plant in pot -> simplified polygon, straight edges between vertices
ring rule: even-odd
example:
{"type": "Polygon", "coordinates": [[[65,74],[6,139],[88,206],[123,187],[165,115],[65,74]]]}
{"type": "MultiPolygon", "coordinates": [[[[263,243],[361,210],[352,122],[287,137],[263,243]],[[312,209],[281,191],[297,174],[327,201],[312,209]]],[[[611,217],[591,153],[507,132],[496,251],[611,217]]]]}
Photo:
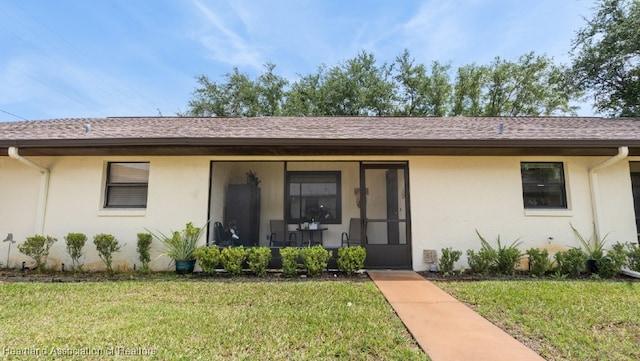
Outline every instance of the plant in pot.
{"type": "Polygon", "coordinates": [[[161,232],[155,233],[147,230],[153,237],[157,239],[162,243],[163,247],[160,251],[162,255],[170,257],[175,264],[176,273],[183,274],[192,273],[196,262],[195,252],[198,247],[197,244],[201,236],[204,232],[204,227],[195,227],[192,222],[188,222],[182,231],[173,231],[168,235],[161,232]]]}
{"type": "Polygon", "coordinates": [[[604,256],[604,248],[608,234],[601,238],[598,235],[594,224],[593,236],[589,241],[584,237],[581,234],[571,223],[570,225],[572,230],[580,242],[587,256],[586,264],[586,268],[589,273],[598,273],[598,263],[602,262],[604,256]]]}

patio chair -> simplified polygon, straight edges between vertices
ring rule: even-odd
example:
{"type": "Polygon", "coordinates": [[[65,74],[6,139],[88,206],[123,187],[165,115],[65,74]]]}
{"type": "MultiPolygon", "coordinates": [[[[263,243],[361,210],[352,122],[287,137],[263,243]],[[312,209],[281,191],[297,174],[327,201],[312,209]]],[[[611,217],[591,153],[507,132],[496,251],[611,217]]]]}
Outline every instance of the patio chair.
{"type": "Polygon", "coordinates": [[[297,245],[297,236],[295,232],[289,232],[287,229],[286,224],[284,220],[270,220],[270,229],[269,246],[281,247],[288,246],[297,245]]]}
{"type": "Polygon", "coordinates": [[[349,232],[343,232],[341,236],[341,247],[348,246],[358,246],[363,245],[363,240],[362,236],[360,218],[351,218],[349,225],[349,232]]]}
{"type": "Polygon", "coordinates": [[[232,243],[232,238],[230,232],[226,231],[225,230],[221,222],[215,222],[214,225],[214,243],[218,246],[224,247],[227,246],[231,246],[233,242],[232,243]]]}

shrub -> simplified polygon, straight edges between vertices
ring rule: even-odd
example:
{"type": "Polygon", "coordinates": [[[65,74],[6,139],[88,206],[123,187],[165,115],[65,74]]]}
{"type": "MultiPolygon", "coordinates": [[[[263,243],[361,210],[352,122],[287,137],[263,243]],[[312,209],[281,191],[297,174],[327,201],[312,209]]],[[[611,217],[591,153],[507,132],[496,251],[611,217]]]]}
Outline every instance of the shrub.
{"type": "Polygon", "coordinates": [[[240,275],[243,269],[242,266],[247,254],[247,250],[242,246],[236,247],[227,247],[222,250],[220,256],[220,260],[224,269],[232,276],[240,275]]]}
{"type": "Polygon", "coordinates": [[[613,245],[611,250],[608,250],[606,256],[596,261],[598,271],[598,275],[603,278],[611,278],[618,274],[621,270],[627,260],[628,253],[626,249],[624,244],[618,242],[613,245]]]}
{"type": "Polygon", "coordinates": [[[112,267],[113,253],[118,252],[122,247],[114,236],[110,234],[98,234],[93,237],[93,243],[95,244],[98,254],[100,258],[105,264],[108,272],[111,273],[113,272],[112,267]]]}
{"type": "Polygon", "coordinates": [[[640,248],[638,245],[629,243],[626,245],[627,249],[627,257],[626,264],[628,268],[634,271],[640,272],[640,248]]]}
{"type": "Polygon", "coordinates": [[[150,249],[152,241],[152,235],[149,233],[137,233],[137,251],[139,255],[139,259],[142,265],[142,271],[146,273],[149,271],[150,255],[150,249]]]}
{"type": "Polygon", "coordinates": [[[477,253],[471,249],[467,250],[468,263],[470,268],[471,272],[475,274],[485,275],[489,273],[492,264],[494,264],[497,256],[493,250],[482,248],[477,253]]]}
{"type": "Polygon", "coordinates": [[[49,252],[50,248],[57,240],[56,238],[49,236],[36,235],[27,238],[24,242],[17,246],[19,251],[24,254],[32,258],[35,262],[35,266],[36,270],[40,272],[44,269],[49,252]]]}
{"type": "Polygon", "coordinates": [[[573,277],[579,276],[581,272],[585,271],[585,267],[587,256],[581,249],[577,248],[572,248],[568,250],[556,253],[554,257],[557,265],[557,272],[561,275],[567,275],[573,277]]]}
{"type": "Polygon", "coordinates": [[[523,242],[516,240],[507,246],[501,244],[500,236],[497,237],[497,249],[494,249],[476,229],[476,233],[480,239],[483,249],[489,250],[492,253],[496,255],[493,263],[489,269],[490,272],[494,272],[499,274],[510,275],[514,273],[516,264],[517,264],[522,256],[521,252],[516,248],[523,242]]]}
{"type": "Polygon", "coordinates": [[[282,263],[282,271],[284,277],[294,277],[297,273],[298,264],[297,261],[301,251],[297,248],[291,247],[280,248],[279,252],[281,257],[282,263]]]}
{"type": "Polygon", "coordinates": [[[320,245],[315,246],[303,248],[300,251],[300,255],[302,262],[304,268],[306,268],[308,276],[312,277],[321,275],[323,271],[327,268],[328,261],[330,257],[330,252],[320,245]]]}
{"type": "Polygon", "coordinates": [[[194,255],[203,272],[211,274],[216,272],[217,267],[220,262],[221,256],[219,247],[214,246],[210,247],[202,246],[198,247],[194,253],[194,255]]]}
{"type": "Polygon", "coordinates": [[[72,269],[75,270],[82,271],[82,264],[79,259],[83,256],[82,250],[87,240],[87,236],[82,233],[68,233],[65,237],[66,249],[72,260],[72,269]]]}
{"type": "Polygon", "coordinates": [[[254,247],[249,249],[247,257],[248,266],[253,273],[260,277],[265,275],[268,266],[272,256],[270,247],[254,247]]]}
{"type": "Polygon", "coordinates": [[[549,258],[549,253],[547,249],[542,249],[532,248],[528,250],[527,249],[526,253],[528,257],[529,265],[529,271],[532,276],[543,276],[551,267],[551,262],[549,258]]]}
{"type": "Polygon", "coordinates": [[[339,269],[346,274],[351,275],[357,271],[363,268],[366,257],[366,251],[364,247],[360,246],[354,246],[350,247],[345,247],[338,249],[338,255],[337,264],[339,269]]]}
{"type": "Polygon", "coordinates": [[[439,266],[440,270],[443,274],[448,275],[453,272],[455,262],[459,260],[463,252],[457,250],[453,250],[450,246],[449,248],[445,248],[441,249],[442,254],[439,262],[439,266]]]}

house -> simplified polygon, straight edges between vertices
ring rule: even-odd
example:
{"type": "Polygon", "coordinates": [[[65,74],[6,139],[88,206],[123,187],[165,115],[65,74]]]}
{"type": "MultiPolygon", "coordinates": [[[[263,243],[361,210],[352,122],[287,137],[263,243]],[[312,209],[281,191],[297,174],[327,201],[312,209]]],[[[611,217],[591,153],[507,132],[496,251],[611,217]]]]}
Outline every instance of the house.
{"type": "MultiPolygon", "coordinates": [[[[11,232],[18,243],[35,233],[58,237],[47,266],[57,268],[70,260],[65,252],[64,237],[69,232],[83,232],[90,237],[98,233],[112,233],[125,247],[115,255],[114,268],[130,268],[137,263],[136,238],[137,232],[178,230],[191,221],[198,225],[211,220],[204,244],[216,243],[215,221],[225,226],[236,223],[240,244],[269,246],[270,220],[283,220],[300,243],[309,244],[312,234],[328,248],[339,248],[353,218],[368,253],[366,268],[430,269],[433,254],[448,246],[461,251],[480,248],[476,230],[491,241],[498,236],[506,243],[520,238],[522,251],[535,246],[555,251],[579,245],[569,224],[590,235],[594,226],[613,241],[637,242],[640,199],[640,120],[585,117],[408,118],[404,117],[270,117],[246,118],[120,117],[92,119],[65,119],[0,123],[0,239],[11,232]],[[248,172],[259,177],[259,191],[232,191],[247,183],[248,172]],[[297,232],[297,228],[312,221],[321,223],[317,232],[297,232]]],[[[85,269],[101,269],[102,265],[90,241],[86,248],[85,269]]],[[[14,267],[29,259],[12,249],[9,265],[14,267]]],[[[151,262],[154,269],[167,269],[168,259],[160,257],[151,262]]],[[[0,263],[9,249],[10,242],[1,242],[0,263]]],[[[464,254],[458,267],[467,263],[464,254]]]]}

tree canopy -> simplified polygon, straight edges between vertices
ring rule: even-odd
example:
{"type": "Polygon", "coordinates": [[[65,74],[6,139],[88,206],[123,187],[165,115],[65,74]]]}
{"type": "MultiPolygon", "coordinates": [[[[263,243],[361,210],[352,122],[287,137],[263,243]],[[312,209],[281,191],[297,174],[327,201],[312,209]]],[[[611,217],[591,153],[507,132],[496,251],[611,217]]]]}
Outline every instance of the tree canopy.
{"type": "Polygon", "coordinates": [[[593,94],[595,108],[600,112],[606,112],[613,116],[640,116],[640,0],[600,0],[597,5],[593,17],[587,21],[587,25],[578,31],[572,45],[572,66],[574,82],[577,86],[593,94]]]}
{"type": "Polygon", "coordinates": [[[273,72],[277,66],[268,62],[263,73],[254,80],[234,67],[233,72],[223,75],[223,82],[215,82],[205,75],[197,77],[198,86],[195,90],[186,115],[195,116],[270,116],[274,115],[297,116],[491,116],[527,116],[573,114],[577,108],[570,105],[570,101],[578,99],[579,94],[573,87],[567,86],[566,69],[553,63],[552,59],[532,52],[521,56],[516,62],[498,58],[488,65],[468,64],[452,72],[452,66],[435,61],[429,65],[417,63],[406,49],[393,63],[378,64],[373,54],[363,51],[353,58],[331,67],[320,65],[315,73],[299,76],[298,80],[291,82],[273,72]]]}

